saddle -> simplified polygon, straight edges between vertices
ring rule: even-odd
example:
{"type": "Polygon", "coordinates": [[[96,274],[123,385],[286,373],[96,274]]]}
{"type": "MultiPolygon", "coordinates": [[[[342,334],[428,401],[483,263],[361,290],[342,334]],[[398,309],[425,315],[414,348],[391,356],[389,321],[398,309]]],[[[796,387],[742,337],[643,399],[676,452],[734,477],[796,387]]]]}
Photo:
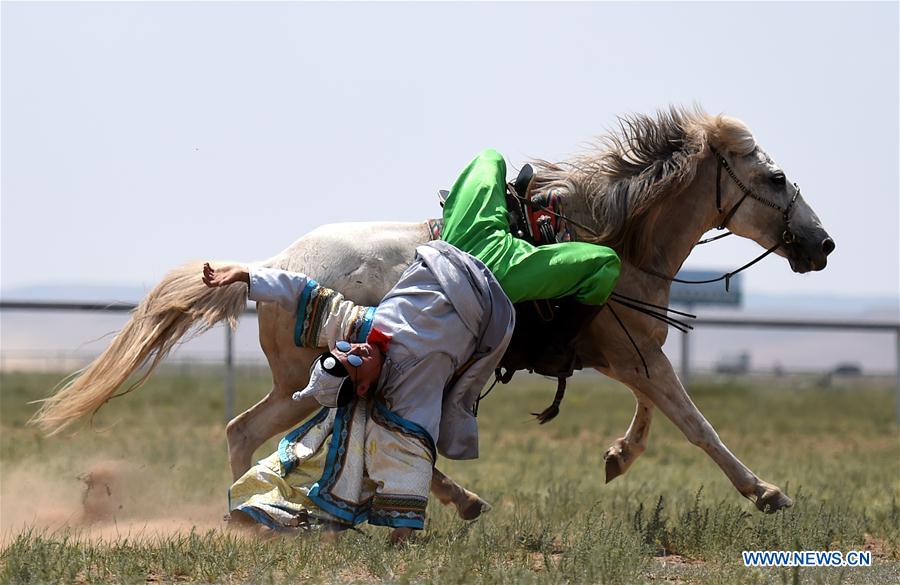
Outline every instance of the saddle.
{"type": "MultiPolygon", "coordinates": [[[[485,398],[498,382],[506,385],[517,371],[522,370],[557,378],[557,390],[553,403],[541,413],[534,413],[541,425],[557,417],[565,392],[567,379],[577,370],[582,369],[582,362],[575,349],[574,342],[581,329],[592,321],[602,307],[584,305],[571,296],[558,299],[519,302],[515,304],[516,324],[511,342],[497,368],[494,383],[478,400],[485,398]]],[[[506,184],[507,217],[512,235],[537,246],[572,240],[571,233],[562,217],[561,200],[555,193],[534,195],[531,190],[534,173],[532,166],[525,164],[514,182],[506,184]]],[[[433,238],[439,238],[442,220],[431,220],[429,224],[433,238]]],[[[443,190],[438,193],[442,206],[450,192],[443,190]]]]}

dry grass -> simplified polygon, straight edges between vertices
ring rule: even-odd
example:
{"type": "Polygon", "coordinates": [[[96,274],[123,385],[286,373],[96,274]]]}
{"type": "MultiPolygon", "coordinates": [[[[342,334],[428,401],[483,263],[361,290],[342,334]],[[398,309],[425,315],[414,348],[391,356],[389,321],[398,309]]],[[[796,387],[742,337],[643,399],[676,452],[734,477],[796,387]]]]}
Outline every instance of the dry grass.
{"type": "MultiPolygon", "coordinates": [[[[386,546],[384,529],[365,526],[332,542],[317,537],[260,539],[227,532],[223,522],[228,482],[220,376],[213,372],[184,376],[166,372],[151,380],[144,391],[112,402],[94,421],[95,429],[48,439],[24,424],[35,409],[25,403],[46,394],[57,380],[48,375],[3,374],[0,396],[0,529],[0,583],[136,582],[268,582],[559,583],[788,583],[900,583],[900,449],[890,386],[796,390],[788,385],[760,389],[738,384],[698,386],[691,394],[732,450],[763,478],[780,485],[797,501],[793,509],[769,517],[756,512],[751,503],[740,498],[715,465],[662,418],[655,419],[649,449],[626,475],[604,486],[602,453],[626,429],[634,405],[625,390],[599,377],[583,376],[572,383],[559,419],[541,428],[526,413],[541,410],[552,397],[553,383],[520,375],[511,386],[498,388],[481,408],[482,458],[473,462],[441,462],[445,471],[490,501],[495,508],[477,523],[462,523],[451,511],[432,502],[428,527],[413,545],[397,551],[386,546]],[[745,549],[825,549],[871,549],[876,553],[874,567],[865,569],[744,569],[739,552],[745,549]]],[[[265,378],[246,374],[239,381],[239,406],[248,406],[270,386],[265,378]]]]}

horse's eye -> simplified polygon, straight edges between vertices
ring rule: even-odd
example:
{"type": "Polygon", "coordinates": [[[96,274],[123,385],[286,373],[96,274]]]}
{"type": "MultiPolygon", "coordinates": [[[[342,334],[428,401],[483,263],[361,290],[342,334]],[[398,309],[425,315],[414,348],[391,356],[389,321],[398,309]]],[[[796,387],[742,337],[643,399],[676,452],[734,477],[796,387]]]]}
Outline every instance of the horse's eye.
{"type": "Polygon", "coordinates": [[[783,172],[776,172],[770,176],[770,179],[773,184],[780,186],[784,186],[786,183],[786,178],[783,172]]]}

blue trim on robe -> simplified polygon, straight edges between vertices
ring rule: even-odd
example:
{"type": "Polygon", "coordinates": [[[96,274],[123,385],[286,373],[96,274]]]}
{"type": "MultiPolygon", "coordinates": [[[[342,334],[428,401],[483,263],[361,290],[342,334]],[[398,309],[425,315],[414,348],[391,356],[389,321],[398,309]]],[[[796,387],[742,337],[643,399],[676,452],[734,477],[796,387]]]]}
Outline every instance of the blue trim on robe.
{"type": "MultiPolygon", "coordinates": [[[[422,426],[414,422],[404,418],[390,410],[386,405],[379,401],[374,401],[375,409],[378,415],[380,415],[388,422],[396,425],[422,440],[432,455],[432,465],[435,465],[437,457],[435,443],[429,432],[422,426]]],[[[376,422],[382,422],[377,420],[376,415],[376,422]]]]}
{"type": "Polygon", "coordinates": [[[402,527],[407,527],[420,530],[424,529],[424,519],[400,518],[393,519],[369,518],[369,524],[379,526],[387,526],[395,528],[402,527]]]}
{"type": "Polygon", "coordinates": [[[359,343],[365,343],[373,325],[374,318],[376,307],[368,307],[364,316],[364,322],[357,335],[356,342],[359,343]]]}
{"type": "Polygon", "coordinates": [[[299,347],[303,347],[302,342],[302,335],[303,331],[307,305],[312,291],[319,286],[316,280],[310,278],[301,294],[297,307],[297,312],[295,326],[294,337],[295,345],[299,347]]]}
{"type": "Polygon", "coordinates": [[[291,446],[299,440],[309,432],[311,428],[319,424],[326,419],[330,409],[323,407],[316,415],[281,439],[278,446],[278,451],[279,459],[282,465],[282,477],[286,476],[295,466],[297,461],[295,456],[291,451],[291,446]]]}
{"type": "Polygon", "coordinates": [[[334,424],[322,477],[310,488],[307,497],[324,511],[341,520],[355,525],[367,519],[368,515],[368,505],[354,506],[342,503],[332,498],[329,492],[330,488],[336,481],[341,471],[339,457],[346,448],[346,443],[349,438],[347,427],[357,405],[356,400],[346,406],[338,408],[334,420],[334,424]]]}
{"type": "MultiPolygon", "coordinates": [[[[342,521],[355,525],[367,520],[370,524],[397,527],[424,528],[424,518],[374,518],[370,515],[371,501],[363,502],[358,505],[352,505],[333,498],[330,493],[331,487],[337,480],[341,472],[340,460],[349,439],[348,425],[357,405],[356,401],[337,410],[322,476],[309,490],[307,497],[321,509],[342,521]]],[[[431,451],[434,460],[436,453],[433,440],[428,432],[421,426],[394,413],[383,404],[377,401],[373,401],[377,413],[371,410],[368,415],[383,419],[380,425],[387,422],[420,439],[431,451]]]]}
{"type": "Polygon", "coordinates": [[[280,524],[274,521],[266,514],[252,506],[240,506],[235,509],[244,513],[250,516],[259,523],[277,532],[286,533],[292,531],[291,528],[283,526],[280,524]]]}

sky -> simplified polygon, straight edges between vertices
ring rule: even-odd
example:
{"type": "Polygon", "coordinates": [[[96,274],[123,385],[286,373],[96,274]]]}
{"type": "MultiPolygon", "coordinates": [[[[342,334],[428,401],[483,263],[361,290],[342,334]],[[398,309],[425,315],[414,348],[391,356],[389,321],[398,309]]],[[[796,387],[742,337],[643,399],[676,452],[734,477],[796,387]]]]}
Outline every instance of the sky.
{"type": "MultiPolygon", "coordinates": [[[[744,277],[747,293],[898,297],[898,159],[899,3],[497,3],[266,3],[2,3],[0,104],[1,284],[4,291],[35,285],[153,285],[167,270],[191,260],[259,260],[270,257],[313,228],[329,222],[377,220],[420,221],[441,214],[435,196],[480,149],[498,148],[515,168],[533,156],[558,161],[579,152],[624,114],[698,103],[711,113],[725,112],[746,121],[759,142],[801,188],[837,245],[824,272],[796,276],[783,258],[769,257],[744,277]]],[[[732,238],[693,253],[686,267],[728,270],[743,264],[761,251],[754,242],[732,238]]]]}

